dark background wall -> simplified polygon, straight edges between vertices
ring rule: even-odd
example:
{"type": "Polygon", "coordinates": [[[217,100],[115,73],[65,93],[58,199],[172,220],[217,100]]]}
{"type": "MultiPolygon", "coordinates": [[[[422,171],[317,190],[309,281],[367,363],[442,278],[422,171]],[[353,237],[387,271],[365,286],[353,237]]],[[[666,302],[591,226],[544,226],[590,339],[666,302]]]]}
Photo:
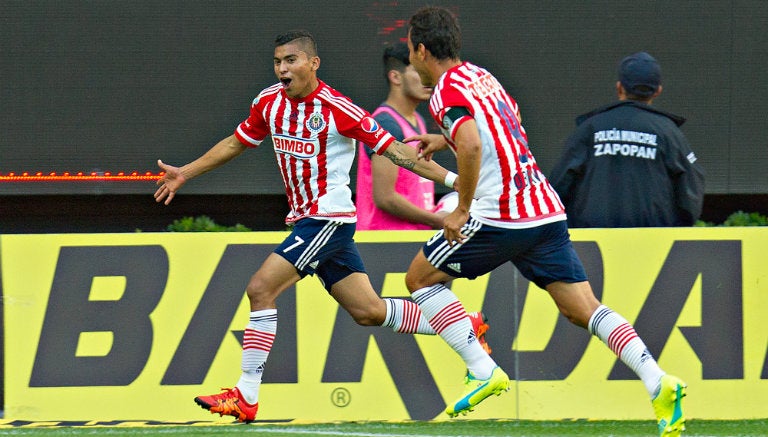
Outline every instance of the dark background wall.
{"type": "MultiPolygon", "coordinates": [[[[284,0],[279,2],[232,0],[217,2],[197,0],[0,0],[0,175],[25,172],[156,171],[156,159],[180,165],[200,155],[246,116],[250,102],[259,90],[275,82],[271,64],[273,36],[291,28],[306,28],[314,33],[319,43],[322,62],[320,77],[371,111],[386,94],[379,60],[383,45],[405,37],[407,19],[423,1],[284,0]]],[[[707,172],[704,220],[720,221],[736,209],[768,213],[768,134],[765,115],[768,111],[768,2],[760,0],[720,0],[474,1],[436,2],[449,6],[460,16],[464,33],[463,57],[491,69],[520,104],[530,143],[544,172],[551,170],[577,115],[614,99],[615,66],[623,55],[644,49],[661,61],[665,89],[656,106],[689,118],[684,130],[707,172]]],[[[0,233],[161,231],[176,217],[205,214],[224,224],[242,223],[254,229],[280,230],[287,207],[268,141],[262,146],[218,170],[189,183],[170,207],[157,206],[151,199],[152,183],[0,183],[0,233]]],[[[451,167],[450,157],[440,161],[451,167]]]]}
{"type": "MultiPolygon", "coordinates": [[[[321,3],[289,0],[279,2],[174,0],[90,1],[0,1],[0,176],[9,172],[156,171],[156,159],[180,165],[200,155],[247,116],[249,104],[258,91],[275,82],[271,63],[274,35],[291,28],[307,28],[318,40],[322,62],[320,77],[370,111],[385,97],[380,61],[383,46],[405,37],[407,18],[424,2],[325,1],[321,3]]],[[[664,92],[655,105],[690,119],[683,128],[707,173],[707,214],[714,210],[766,208],[765,196],[768,191],[768,134],[764,115],[768,112],[768,55],[768,2],[758,0],[545,2],[528,0],[440,2],[459,14],[464,34],[463,58],[490,68],[518,101],[533,150],[545,174],[554,166],[576,115],[614,100],[617,61],[628,53],[646,49],[663,65],[664,92]]],[[[151,200],[152,183],[0,183],[0,232],[46,232],[56,224],[59,231],[81,232],[73,217],[97,230],[153,229],[183,214],[208,214],[247,223],[252,214],[265,216],[257,222],[279,227],[286,209],[281,182],[268,141],[226,166],[189,183],[170,207],[158,207],[151,200]]],[[[446,156],[441,161],[451,168],[453,158],[446,156]]]]}

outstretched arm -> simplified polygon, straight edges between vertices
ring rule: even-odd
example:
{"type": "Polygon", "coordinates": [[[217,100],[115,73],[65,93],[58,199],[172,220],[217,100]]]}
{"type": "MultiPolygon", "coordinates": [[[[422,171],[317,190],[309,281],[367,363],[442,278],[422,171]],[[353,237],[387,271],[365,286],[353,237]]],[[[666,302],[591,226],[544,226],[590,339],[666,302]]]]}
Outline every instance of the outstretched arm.
{"type": "Polygon", "coordinates": [[[156,202],[163,202],[166,206],[171,202],[177,190],[181,188],[188,180],[214,169],[226,163],[243,152],[247,148],[233,134],[219,142],[215,145],[203,155],[195,160],[179,168],[164,163],[158,159],[158,165],[164,173],[163,177],[157,181],[158,188],[154,195],[156,202]]]}
{"type": "Polygon", "coordinates": [[[456,179],[457,175],[449,171],[435,162],[431,160],[422,159],[415,149],[399,141],[394,141],[384,152],[382,156],[387,158],[394,163],[399,166],[409,170],[423,177],[452,188],[457,184],[456,179]]]}

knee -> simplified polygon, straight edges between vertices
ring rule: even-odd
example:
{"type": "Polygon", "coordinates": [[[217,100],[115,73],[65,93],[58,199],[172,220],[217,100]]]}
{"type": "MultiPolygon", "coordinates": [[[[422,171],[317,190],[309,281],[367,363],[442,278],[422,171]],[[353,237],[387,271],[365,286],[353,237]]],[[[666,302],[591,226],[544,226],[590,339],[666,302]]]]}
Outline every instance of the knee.
{"type": "Polygon", "coordinates": [[[252,308],[256,307],[260,307],[268,304],[270,299],[269,298],[268,288],[266,283],[255,274],[250,280],[246,288],[246,293],[252,308]]]}
{"type": "Polygon", "coordinates": [[[561,307],[560,310],[561,314],[569,320],[573,324],[582,328],[586,328],[588,323],[589,317],[585,319],[583,314],[571,311],[561,307]]]}
{"type": "Polygon", "coordinates": [[[449,281],[454,278],[434,267],[425,257],[423,251],[420,251],[413,260],[406,274],[405,280],[405,284],[408,290],[411,294],[420,289],[449,281]]]}
{"type": "Polygon", "coordinates": [[[427,283],[422,275],[418,275],[409,270],[406,274],[405,283],[407,290],[411,293],[422,288],[432,285],[427,283]]]}
{"type": "Polygon", "coordinates": [[[409,293],[413,293],[414,291],[419,289],[417,282],[413,276],[409,273],[406,274],[405,283],[406,287],[409,292],[409,293]]]}
{"type": "Polygon", "coordinates": [[[360,301],[353,305],[344,305],[345,309],[357,324],[361,326],[382,326],[386,318],[387,308],[385,301],[377,296],[373,292],[374,299],[373,297],[365,301],[360,301]]]}
{"type": "Polygon", "coordinates": [[[547,289],[554,300],[561,314],[565,317],[572,323],[583,328],[587,328],[590,318],[600,304],[594,295],[588,282],[576,283],[566,283],[559,282],[548,285],[547,289]]]}
{"type": "Polygon", "coordinates": [[[563,305],[557,305],[562,315],[575,325],[586,329],[587,328],[592,315],[599,305],[596,299],[580,303],[579,305],[572,305],[567,307],[563,305]]]}

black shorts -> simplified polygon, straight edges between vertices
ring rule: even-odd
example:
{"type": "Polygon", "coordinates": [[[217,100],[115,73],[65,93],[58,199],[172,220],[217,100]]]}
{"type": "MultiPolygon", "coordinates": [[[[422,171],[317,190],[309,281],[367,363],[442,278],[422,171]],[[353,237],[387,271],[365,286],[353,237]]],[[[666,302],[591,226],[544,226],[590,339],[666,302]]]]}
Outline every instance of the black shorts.
{"type": "Polygon", "coordinates": [[[294,265],[301,277],[316,274],[327,291],[337,282],[356,272],[365,272],[362,260],[353,239],[356,228],[355,223],[345,223],[337,221],[306,218],[299,221],[294,225],[291,234],[273,251],[294,265]]]}
{"type": "Polygon", "coordinates": [[[506,262],[512,262],[525,278],[543,289],[549,284],[558,281],[573,283],[587,280],[585,270],[572,245],[565,220],[530,228],[516,229],[501,228],[484,224],[471,217],[461,232],[469,237],[463,243],[450,246],[443,236],[443,231],[438,232],[422,247],[426,258],[433,266],[454,277],[473,279],[489,272],[506,262]]]}

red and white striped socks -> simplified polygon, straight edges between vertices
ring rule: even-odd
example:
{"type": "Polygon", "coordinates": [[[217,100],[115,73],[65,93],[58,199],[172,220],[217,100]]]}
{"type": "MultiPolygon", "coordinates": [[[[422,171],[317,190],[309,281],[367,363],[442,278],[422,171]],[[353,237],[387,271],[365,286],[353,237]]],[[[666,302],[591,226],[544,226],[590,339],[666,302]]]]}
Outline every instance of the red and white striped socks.
{"type": "Polygon", "coordinates": [[[588,328],[591,333],[599,338],[628,366],[636,373],[643,382],[649,394],[652,398],[658,393],[660,386],[660,379],[665,373],[659,366],[634,328],[628,321],[605,305],[600,305],[590,317],[588,328]]]}
{"type": "Polygon", "coordinates": [[[440,283],[432,286],[419,289],[412,293],[412,298],[419,306],[422,312],[436,332],[452,348],[461,356],[470,372],[479,379],[485,379],[489,378],[496,364],[485,351],[477,340],[470,320],[463,305],[451,290],[440,283]]]}
{"type": "Polygon", "coordinates": [[[410,300],[395,298],[384,298],[387,308],[387,312],[384,323],[381,326],[389,327],[394,331],[399,333],[435,335],[435,331],[424,316],[416,303],[410,300]]]}
{"type": "Polygon", "coordinates": [[[277,326],[277,309],[272,309],[251,311],[249,322],[244,332],[242,362],[242,374],[236,386],[244,398],[248,403],[253,404],[257,402],[265,363],[274,342],[277,326]]]}

